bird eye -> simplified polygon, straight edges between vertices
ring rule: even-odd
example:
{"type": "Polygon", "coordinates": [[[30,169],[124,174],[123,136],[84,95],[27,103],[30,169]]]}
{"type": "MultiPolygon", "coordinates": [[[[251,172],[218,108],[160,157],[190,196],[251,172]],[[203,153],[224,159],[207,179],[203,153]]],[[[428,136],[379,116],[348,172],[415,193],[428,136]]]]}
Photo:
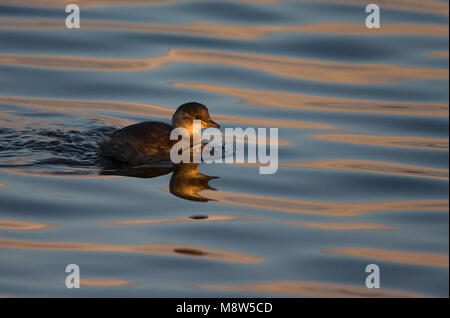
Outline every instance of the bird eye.
{"type": "Polygon", "coordinates": [[[200,120],[201,118],[201,116],[199,115],[195,117],[197,118],[195,119],[200,120]]]}

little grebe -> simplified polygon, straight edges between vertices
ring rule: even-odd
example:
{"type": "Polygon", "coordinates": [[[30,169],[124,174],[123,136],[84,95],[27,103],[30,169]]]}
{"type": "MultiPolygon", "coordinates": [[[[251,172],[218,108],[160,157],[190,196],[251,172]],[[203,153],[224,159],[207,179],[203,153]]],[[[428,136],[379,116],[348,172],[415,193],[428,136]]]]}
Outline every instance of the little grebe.
{"type": "Polygon", "coordinates": [[[122,162],[130,164],[137,164],[167,161],[170,159],[170,150],[177,140],[170,140],[171,131],[175,128],[184,128],[190,131],[191,137],[193,129],[193,120],[201,120],[201,128],[211,127],[220,128],[220,126],[211,119],[207,107],[202,104],[195,102],[189,102],[178,107],[172,118],[172,125],[162,122],[149,121],[135,124],[125,127],[115,132],[106,140],[100,145],[100,154],[106,157],[122,162]]]}

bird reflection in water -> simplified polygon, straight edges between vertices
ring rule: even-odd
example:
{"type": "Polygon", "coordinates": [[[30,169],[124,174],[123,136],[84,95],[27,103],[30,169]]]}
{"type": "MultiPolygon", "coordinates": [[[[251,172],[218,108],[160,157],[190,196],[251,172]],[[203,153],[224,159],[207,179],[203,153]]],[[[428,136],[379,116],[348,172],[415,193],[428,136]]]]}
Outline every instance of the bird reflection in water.
{"type": "Polygon", "coordinates": [[[198,168],[198,163],[182,163],[176,164],[168,163],[166,164],[162,164],[147,166],[140,166],[136,167],[124,165],[116,165],[105,168],[101,171],[101,175],[113,175],[143,178],[153,178],[171,173],[172,173],[169,186],[169,192],[178,197],[189,200],[203,202],[214,201],[203,196],[199,193],[203,190],[217,190],[209,185],[209,181],[219,177],[203,175],[198,168]]]}

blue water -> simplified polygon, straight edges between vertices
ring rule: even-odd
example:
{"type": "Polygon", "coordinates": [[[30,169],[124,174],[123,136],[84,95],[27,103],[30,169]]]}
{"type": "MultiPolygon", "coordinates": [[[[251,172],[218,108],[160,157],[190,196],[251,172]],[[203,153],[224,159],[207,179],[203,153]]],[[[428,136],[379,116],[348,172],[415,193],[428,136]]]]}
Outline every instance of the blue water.
{"type": "Polygon", "coordinates": [[[65,1],[4,0],[0,2],[0,297],[215,297],[219,296],[324,297],[448,297],[449,265],[448,171],[449,165],[448,136],[448,1],[422,0],[420,7],[412,0],[381,3],[381,29],[365,29],[365,1],[255,1],[245,0],[213,1],[81,1],[81,29],[65,28],[65,1]],[[258,174],[258,166],[231,164],[201,164],[174,171],[165,165],[146,169],[114,168],[97,154],[97,148],[104,135],[132,123],[148,120],[170,121],[171,114],[179,105],[194,100],[207,105],[213,119],[224,127],[277,127],[280,139],[278,172],[271,175],[258,174]],[[65,284],[67,264],[79,265],[82,287],[68,290],[65,284]],[[381,289],[366,289],[366,265],[379,265],[381,289]]]}

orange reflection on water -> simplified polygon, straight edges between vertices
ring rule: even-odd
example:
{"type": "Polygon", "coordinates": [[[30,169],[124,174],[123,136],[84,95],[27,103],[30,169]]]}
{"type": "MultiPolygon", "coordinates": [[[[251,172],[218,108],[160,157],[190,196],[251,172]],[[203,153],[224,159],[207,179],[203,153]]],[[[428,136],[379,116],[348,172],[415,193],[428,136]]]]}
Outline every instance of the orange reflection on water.
{"type": "MultiPolygon", "coordinates": [[[[89,112],[98,111],[123,113],[137,115],[142,115],[158,117],[171,117],[174,111],[165,107],[148,104],[128,102],[107,101],[93,100],[68,100],[41,98],[35,98],[15,96],[0,96],[0,103],[40,108],[50,112],[67,113],[92,116],[89,112]]],[[[118,123],[125,124],[129,124],[129,121],[118,122],[118,123]]],[[[97,116],[95,113],[93,116],[97,116]]]]}
{"type": "Polygon", "coordinates": [[[214,115],[214,117],[217,121],[222,122],[238,124],[245,126],[269,127],[288,128],[306,129],[319,130],[346,130],[343,128],[331,125],[314,122],[308,122],[292,120],[270,119],[257,118],[241,117],[225,115],[214,115]]]}
{"type": "MultiPolygon", "coordinates": [[[[262,38],[274,33],[317,33],[351,35],[425,35],[448,36],[448,29],[446,26],[433,24],[414,24],[410,23],[398,24],[392,24],[384,23],[382,28],[376,31],[370,30],[362,23],[326,22],[322,22],[310,24],[286,25],[257,25],[231,24],[208,22],[207,21],[181,25],[175,24],[156,24],[125,22],[117,21],[83,20],[83,30],[111,30],[141,32],[155,32],[181,34],[219,38],[248,39],[262,38]]],[[[54,19],[5,18],[0,18],[0,29],[4,30],[31,29],[60,30],[65,29],[65,25],[60,23],[60,20],[54,19]]]]}
{"type": "Polygon", "coordinates": [[[25,6],[54,7],[59,7],[63,8],[70,3],[77,4],[81,7],[89,8],[92,7],[98,7],[121,6],[137,6],[160,5],[173,2],[180,2],[186,0],[73,0],[69,1],[63,0],[2,0],[2,4],[7,5],[25,6]]]}
{"type": "Polygon", "coordinates": [[[424,138],[420,137],[398,136],[365,135],[357,134],[312,134],[307,137],[316,140],[320,140],[334,142],[338,142],[378,146],[387,147],[411,148],[415,149],[438,150],[448,150],[449,146],[449,140],[440,138],[424,138]]]}
{"type": "Polygon", "coordinates": [[[110,226],[126,226],[147,225],[151,225],[173,223],[190,223],[194,222],[198,223],[220,221],[240,221],[261,222],[287,225],[301,227],[325,230],[342,230],[346,231],[351,230],[394,230],[398,228],[385,225],[372,223],[352,222],[307,222],[284,220],[263,218],[231,216],[225,215],[213,215],[209,216],[204,216],[197,218],[187,217],[183,217],[164,219],[148,219],[126,220],[107,222],[103,223],[103,225],[110,226]]]}
{"type": "MultiPolygon", "coordinates": [[[[2,0],[2,4],[6,5],[29,6],[56,7],[65,7],[69,3],[77,4],[81,7],[89,8],[123,6],[154,6],[174,3],[193,2],[197,2],[200,0],[72,0],[68,2],[67,0],[2,0]]],[[[260,4],[275,4],[288,0],[221,0],[223,1],[236,2],[260,4]]]]}
{"type": "MultiPolygon", "coordinates": [[[[247,144],[264,145],[263,141],[255,137],[254,139],[249,137],[248,135],[242,135],[242,140],[239,138],[235,138],[234,142],[237,144],[241,144],[242,143],[247,144]]],[[[267,136],[265,139],[265,143],[268,147],[270,144],[274,144],[276,141],[278,146],[288,146],[292,144],[289,140],[278,138],[277,139],[271,138],[267,136]]]]}
{"type": "MultiPolygon", "coordinates": [[[[389,8],[410,11],[430,12],[435,13],[441,14],[448,15],[449,9],[448,3],[440,2],[433,0],[401,0],[389,1],[379,0],[368,2],[365,0],[318,0],[321,2],[337,3],[341,4],[344,3],[346,4],[366,6],[370,3],[378,4],[382,8],[389,8]]],[[[300,0],[303,1],[309,1],[307,0],[300,0]]]]}
{"type": "Polygon", "coordinates": [[[199,219],[188,217],[182,217],[166,219],[146,219],[126,220],[106,222],[102,225],[111,226],[123,226],[144,225],[151,225],[173,223],[196,222],[226,221],[239,220],[246,220],[243,218],[233,216],[221,215],[211,215],[204,218],[199,218],[199,219]]]}
{"type": "Polygon", "coordinates": [[[385,201],[363,202],[332,202],[312,201],[265,196],[209,190],[205,190],[200,192],[209,199],[215,200],[219,203],[267,210],[271,210],[283,212],[321,215],[340,216],[353,216],[360,215],[372,212],[393,211],[448,211],[449,200],[422,200],[400,201],[385,201]]]}
{"type": "Polygon", "coordinates": [[[341,248],[332,248],[324,250],[325,253],[363,258],[379,260],[383,261],[404,263],[422,265],[445,267],[449,267],[449,257],[448,255],[432,253],[410,252],[395,250],[390,250],[373,248],[355,247],[343,247],[341,248]]]}
{"type": "Polygon", "coordinates": [[[449,75],[448,69],[410,67],[404,66],[381,64],[359,64],[329,61],[266,55],[248,53],[187,49],[170,49],[166,55],[146,58],[132,59],[98,58],[88,57],[23,55],[0,55],[0,64],[63,69],[109,71],[141,71],[159,68],[165,65],[175,63],[205,63],[216,64],[253,69],[281,76],[316,81],[361,84],[372,84],[391,83],[414,79],[447,79],[449,75]]]}
{"type": "Polygon", "coordinates": [[[46,224],[33,222],[21,221],[14,220],[0,219],[0,229],[7,230],[11,230],[32,231],[45,230],[49,229],[54,228],[57,226],[53,224],[46,224]]]}
{"type": "Polygon", "coordinates": [[[134,282],[129,280],[125,280],[108,278],[96,278],[90,277],[92,278],[81,278],[80,281],[80,285],[85,286],[105,287],[126,286],[133,285],[136,283],[134,282]]]}
{"type": "Polygon", "coordinates": [[[106,252],[140,253],[147,254],[170,255],[170,256],[181,255],[191,257],[200,257],[206,259],[220,261],[240,263],[259,263],[264,262],[264,258],[240,253],[215,249],[184,245],[170,244],[125,245],[81,242],[62,242],[40,241],[30,241],[0,238],[0,247],[17,249],[30,250],[61,251],[106,252]]]}
{"type": "MultiPolygon", "coordinates": [[[[394,1],[374,1],[371,3],[377,3],[382,7],[402,10],[413,11],[429,12],[448,15],[449,8],[447,3],[440,2],[432,0],[396,0],[394,1]]],[[[123,6],[147,6],[167,4],[181,2],[196,2],[199,0],[74,0],[69,3],[74,3],[79,4],[84,7],[100,7],[123,6]]],[[[68,2],[64,0],[2,0],[3,4],[27,6],[31,6],[62,7],[66,6],[68,2]]],[[[291,1],[289,0],[223,0],[228,2],[258,4],[271,5],[291,1]]],[[[364,0],[319,0],[317,1],[328,3],[340,3],[355,5],[360,5],[365,7],[368,3],[364,0]]],[[[310,2],[310,0],[296,0],[300,2],[310,2]]]]}
{"type": "MultiPolygon", "coordinates": [[[[276,26],[265,26],[267,35],[273,32],[288,32],[311,33],[324,33],[342,35],[405,35],[425,35],[448,36],[449,32],[448,27],[443,25],[431,24],[393,23],[383,23],[382,27],[374,32],[366,27],[363,23],[326,22],[325,22],[318,22],[320,23],[296,25],[276,26]]],[[[262,25],[261,28],[265,28],[262,25]]]]}
{"type": "Polygon", "coordinates": [[[243,105],[289,109],[320,111],[363,113],[398,114],[424,116],[447,116],[449,109],[448,103],[423,103],[401,102],[380,101],[320,96],[283,92],[257,90],[244,88],[211,84],[184,82],[186,83],[174,83],[173,85],[179,87],[202,90],[206,91],[235,97],[241,100],[243,105]]]}
{"type": "MultiPolygon", "coordinates": [[[[4,113],[0,113],[1,127],[3,128],[7,128],[15,130],[19,129],[25,131],[27,126],[35,126],[43,128],[52,129],[56,130],[57,129],[65,129],[60,126],[56,126],[47,120],[37,118],[33,118],[21,116],[16,116],[12,114],[4,113]]],[[[6,157],[4,160],[8,160],[6,157]]]]}
{"type": "Polygon", "coordinates": [[[337,284],[312,282],[292,281],[275,281],[271,282],[265,282],[236,285],[198,285],[197,287],[201,289],[220,291],[230,291],[247,292],[264,293],[284,295],[300,297],[327,297],[338,298],[359,297],[357,298],[366,297],[395,298],[412,297],[428,297],[426,295],[403,291],[391,290],[382,288],[378,289],[369,289],[365,287],[337,284]]]}
{"type": "Polygon", "coordinates": [[[418,166],[409,165],[386,162],[344,159],[330,159],[328,160],[322,160],[306,162],[279,163],[279,166],[284,167],[309,168],[316,169],[339,170],[360,172],[369,173],[386,174],[406,176],[411,176],[425,178],[432,178],[445,180],[449,180],[449,171],[445,169],[441,169],[418,166]]]}
{"type": "MultiPolygon", "coordinates": [[[[129,102],[106,101],[86,100],[67,100],[23,97],[15,96],[0,96],[0,102],[2,103],[25,106],[40,108],[48,111],[52,111],[62,113],[69,113],[92,118],[100,118],[95,114],[91,114],[92,111],[100,111],[139,115],[143,116],[162,117],[170,120],[174,110],[166,107],[148,104],[129,102]]],[[[277,127],[324,130],[332,130],[343,129],[338,127],[330,125],[312,122],[306,122],[291,120],[281,120],[273,119],[253,118],[214,114],[214,118],[219,122],[238,124],[244,124],[248,126],[256,126],[277,127]]],[[[102,119],[107,120],[108,116],[103,116],[102,119]]]]}
{"type": "Polygon", "coordinates": [[[9,185],[3,183],[0,183],[0,188],[5,188],[9,185]]]}
{"type": "Polygon", "coordinates": [[[302,227],[317,229],[325,230],[352,231],[370,230],[387,231],[395,230],[398,228],[390,226],[381,224],[362,222],[302,222],[284,221],[278,223],[285,223],[291,225],[296,225],[302,227]]]}
{"type": "Polygon", "coordinates": [[[434,57],[440,58],[444,58],[448,59],[449,57],[449,51],[434,51],[436,52],[431,52],[429,55],[429,56],[434,57]]]}

